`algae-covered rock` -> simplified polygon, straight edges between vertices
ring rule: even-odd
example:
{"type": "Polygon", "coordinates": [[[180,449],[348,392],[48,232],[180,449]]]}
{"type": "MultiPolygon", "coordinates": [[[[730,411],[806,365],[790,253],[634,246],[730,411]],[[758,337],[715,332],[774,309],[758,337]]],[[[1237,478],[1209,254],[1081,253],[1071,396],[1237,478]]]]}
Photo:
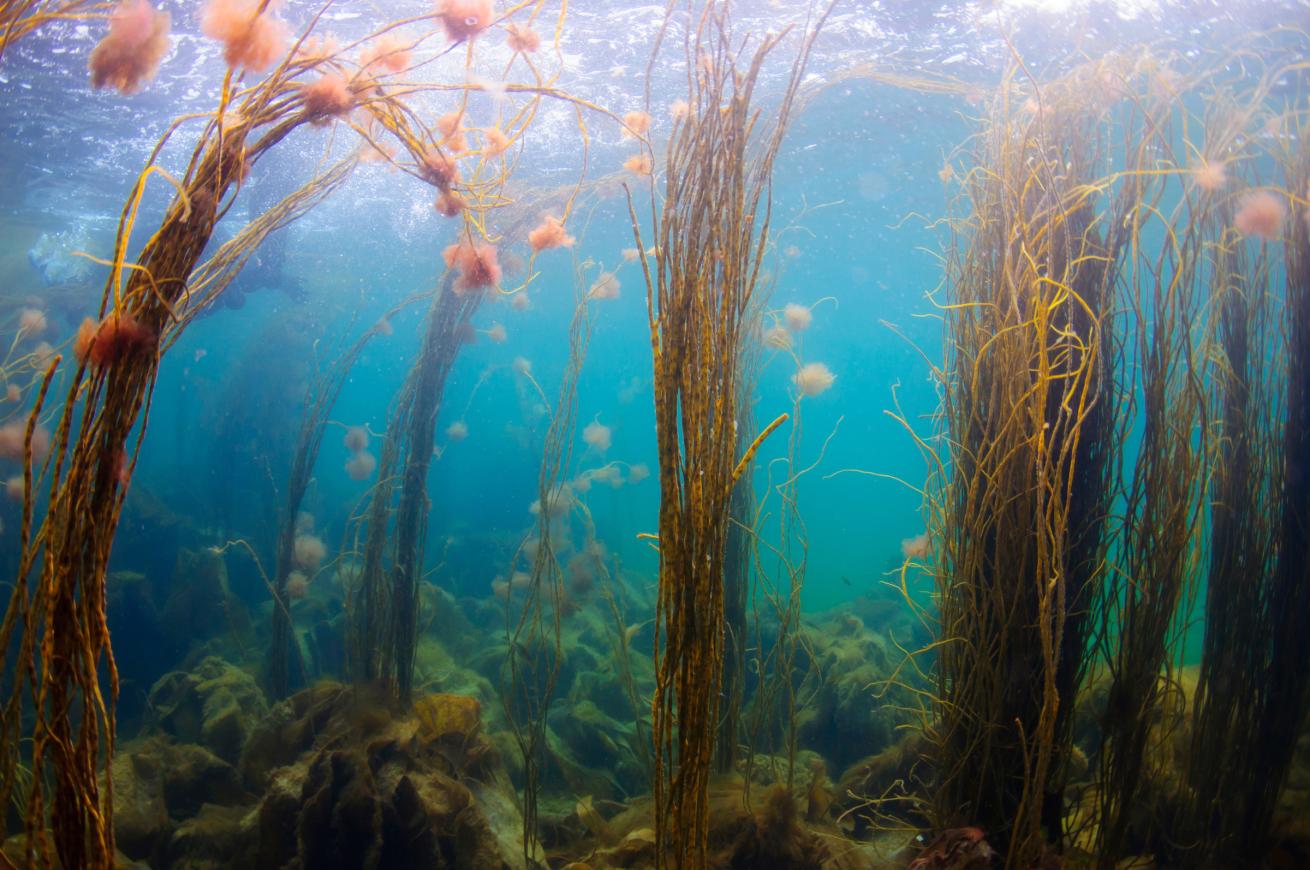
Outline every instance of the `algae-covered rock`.
{"type": "Polygon", "coordinates": [[[1278,810],[1280,814],[1291,820],[1298,829],[1302,831],[1310,844],[1310,811],[1310,718],[1307,718],[1296,745],[1284,789],[1280,796],[1278,810]]]}
{"type": "Polygon", "coordinates": [[[148,703],[147,727],[164,732],[183,742],[200,743],[231,764],[237,761],[255,725],[267,713],[267,703],[255,680],[246,672],[216,657],[204,658],[192,671],[177,671],[164,675],[152,688],[148,703]]]}
{"type": "Polygon", "coordinates": [[[253,863],[261,867],[416,867],[499,868],[521,866],[521,819],[493,744],[484,736],[478,699],[440,693],[420,698],[412,711],[402,711],[381,692],[327,684],[303,691],[275,707],[255,731],[242,763],[248,782],[262,784],[263,797],[252,819],[253,863]]]}
{"type": "Polygon", "coordinates": [[[650,712],[643,700],[653,688],[653,670],[648,656],[630,654],[630,661],[633,667],[635,685],[631,693],[613,666],[603,667],[597,671],[585,671],[578,674],[569,694],[573,697],[588,699],[608,715],[617,721],[630,722],[636,716],[644,716],[648,721],[650,712]]]}
{"type": "MultiPolygon", "coordinates": [[[[910,731],[904,734],[899,741],[880,752],[857,761],[841,774],[834,792],[836,811],[847,819],[853,833],[861,837],[870,832],[876,824],[873,815],[861,809],[870,798],[915,797],[914,793],[906,790],[931,779],[931,770],[923,758],[928,749],[920,732],[910,731]]],[[[915,825],[922,821],[915,812],[916,802],[907,799],[903,804],[904,812],[901,817],[915,825]]],[[[895,813],[895,808],[882,811],[895,813]]]]}
{"type": "Polygon", "coordinates": [[[431,613],[432,621],[428,631],[434,636],[442,638],[449,644],[461,648],[465,648],[483,641],[486,635],[468,620],[460,603],[445,590],[432,584],[425,583],[420,586],[426,613],[431,613]]]}
{"type": "Polygon", "coordinates": [[[761,807],[743,826],[731,848],[727,865],[734,870],[767,867],[779,870],[822,870],[829,856],[828,849],[821,839],[800,824],[797,801],[785,785],[775,784],[768,789],[761,807]]]}
{"type": "Polygon", "coordinates": [[[282,768],[268,782],[268,788],[256,812],[254,849],[255,855],[254,866],[276,868],[285,866],[295,858],[297,851],[297,836],[302,784],[307,772],[304,765],[282,768]]]}
{"type": "Polygon", "coordinates": [[[602,866],[621,868],[647,867],[655,865],[655,850],[656,836],[653,828],[641,828],[630,832],[614,847],[601,853],[602,866]]]}
{"type": "Polygon", "coordinates": [[[834,768],[841,769],[866,755],[879,751],[895,742],[897,727],[909,721],[910,716],[902,711],[912,706],[905,690],[889,683],[901,654],[883,636],[867,629],[859,618],[848,614],[836,614],[805,631],[814,662],[814,673],[817,677],[807,703],[797,714],[797,734],[801,745],[814,747],[823,753],[834,768]]]}
{"type": "MultiPolygon", "coordinates": [[[[271,773],[277,768],[291,764],[311,747],[332,720],[341,716],[353,697],[346,686],[324,681],[304,690],[277,704],[255,726],[241,755],[240,768],[245,781],[255,790],[264,790],[271,773]]],[[[382,713],[386,712],[386,705],[376,708],[382,713]]]]}
{"type": "Polygon", "coordinates": [[[419,722],[421,735],[432,742],[450,738],[466,740],[476,735],[481,728],[481,705],[476,698],[445,693],[432,693],[414,702],[414,713],[419,722]]]}
{"type": "Polygon", "coordinates": [[[193,817],[206,802],[226,806],[237,804],[249,799],[249,795],[242,786],[237,771],[232,765],[200,746],[183,744],[166,747],[162,752],[164,800],[171,818],[178,819],[193,817]]]}
{"type": "Polygon", "coordinates": [[[467,783],[486,828],[486,836],[482,837],[483,844],[489,844],[493,839],[499,848],[498,854],[517,857],[522,855],[523,833],[523,820],[516,794],[503,778],[499,781],[487,782],[472,780],[467,783]]]}
{"type": "Polygon", "coordinates": [[[646,774],[633,747],[635,736],[633,726],[620,723],[589,700],[582,700],[560,706],[551,715],[551,726],[555,741],[551,747],[553,752],[563,754],[558,761],[561,773],[575,794],[591,794],[604,799],[612,799],[641,792],[646,789],[646,774]]]}
{"type": "Polygon", "coordinates": [[[339,867],[377,868],[380,864],[383,846],[383,798],[379,793],[366,757],[359,749],[329,751],[318,756],[312,764],[302,790],[297,827],[298,851],[303,867],[339,867]]]}
{"type": "Polygon", "coordinates": [[[600,800],[616,800],[622,796],[623,792],[613,774],[608,770],[591,767],[575,757],[571,748],[553,728],[546,729],[546,742],[548,749],[548,764],[543,776],[546,788],[558,794],[591,795],[600,800]]]}
{"type": "MultiPolygon", "coordinates": [[[[803,793],[777,781],[758,786],[735,774],[714,776],[709,782],[708,868],[777,868],[781,870],[867,870],[872,867],[906,866],[881,862],[869,845],[851,842],[831,824],[806,822],[803,793]]],[[[585,861],[585,865],[600,870],[612,868],[651,868],[656,866],[654,805],[651,797],[641,797],[608,818],[602,818],[592,801],[579,800],[577,813],[587,832],[572,843],[558,843],[552,854],[557,862],[585,861]]]]}
{"type": "Polygon", "coordinates": [[[164,796],[161,760],[155,753],[135,753],[121,749],[112,762],[115,837],[118,847],[128,856],[139,859],[152,856],[171,831],[171,822],[164,796]]]}
{"type": "Polygon", "coordinates": [[[115,836],[119,847],[129,858],[159,862],[178,822],[196,816],[206,804],[236,806],[251,800],[233,766],[201,746],[175,743],[164,737],[156,737],[121,746],[112,764],[115,836]]]}
{"type": "MultiPolygon", "coordinates": [[[[415,683],[437,693],[466,696],[477,699],[481,705],[481,715],[485,723],[494,727],[501,711],[500,695],[494,683],[476,668],[474,662],[479,657],[471,652],[477,647],[472,645],[459,646],[448,639],[438,640],[434,637],[426,636],[420,639],[416,652],[415,683]]],[[[503,647],[492,646],[485,655],[489,659],[498,659],[503,663],[503,647]]]]}
{"type": "Polygon", "coordinates": [[[240,865],[252,837],[254,813],[249,807],[203,804],[196,815],[179,823],[169,839],[166,849],[166,863],[170,870],[216,870],[240,865]]]}
{"type": "MultiPolygon", "coordinates": [[[[27,866],[26,856],[28,839],[26,834],[17,834],[6,838],[0,846],[0,857],[8,862],[5,866],[23,867],[27,866]]],[[[120,850],[116,850],[112,867],[116,870],[150,870],[151,865],[132,859],[120,850]]],[[[63,864],[54,852],[53,845],[49,845],[50,857],[49,864],[37,863],[46,870],[63,870],[63,864]]],[[[47,837],[47,842],[51,843],[51,838],[47,837]]]]}

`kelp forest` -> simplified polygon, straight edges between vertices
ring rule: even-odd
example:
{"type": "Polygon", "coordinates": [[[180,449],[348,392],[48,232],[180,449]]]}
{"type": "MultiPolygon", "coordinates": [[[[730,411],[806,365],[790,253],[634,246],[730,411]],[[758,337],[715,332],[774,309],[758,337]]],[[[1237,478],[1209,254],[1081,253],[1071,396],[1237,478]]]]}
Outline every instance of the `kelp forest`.
{"type": "Polygon", "coordinates": [[[973,6],[828,0],[672,0],[656,6],[556,1],[0,0],[0,470],[6,497],[0,505],[0,866],[16,868],[776,868],[780,870],[1310,867],[1310,36],[1296,0],[1213,9],[1196,2],[1009,0],[973,6]]]}

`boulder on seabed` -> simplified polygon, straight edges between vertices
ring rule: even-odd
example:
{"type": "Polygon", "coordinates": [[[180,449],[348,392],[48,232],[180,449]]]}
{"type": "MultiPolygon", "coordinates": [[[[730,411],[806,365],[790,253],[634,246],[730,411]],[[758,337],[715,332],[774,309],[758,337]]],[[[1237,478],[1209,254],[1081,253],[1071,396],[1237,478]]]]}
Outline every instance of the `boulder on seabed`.
{"type": "Polygon", "coordinates": [[[252,796],[242,787],[238,773],[231,764],[199,745],[174,743],[166,737],[153,737],[120,746],[112,764],[115,838],[119,848],[130,858],[147,861],[156,866],[168,864],[162,859],[179,822],[195,818],[208,805],[234,807],[250,801],[252,796]]]}
{"type": "Polygon", "coordinates": [[[264,783],[264,795],[257,812],[247,861],[258,866],[321,866],[329,854],[336,865],[358,867],[449,866],[475,869],[523,866],[521,819],[494,745],[482,733],[479,701],[466,696],[439,694],[418,698],[411,711],[402,711],[378,691],[322,683],[277,705],[253,736],[242,765],[248,781],[264,783]]]}
{"type": "Polygon", "coordinates": [[[211,656],[204,659],[191,671],[176,671],[166,674],[156,682],[149,696],[146,728],[171,735],[181,742],[201,744],[229,763],[237,762],[255,726],[268,712],[267,702],[255,679],[247,672],[217,657],[211,656]]]}

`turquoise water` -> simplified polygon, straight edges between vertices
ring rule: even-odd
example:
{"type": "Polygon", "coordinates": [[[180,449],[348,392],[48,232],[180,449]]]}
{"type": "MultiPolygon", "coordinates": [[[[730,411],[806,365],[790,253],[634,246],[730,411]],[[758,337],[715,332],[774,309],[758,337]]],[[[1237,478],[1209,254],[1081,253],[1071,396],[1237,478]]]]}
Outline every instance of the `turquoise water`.
{"type": "MultiPolygon", "coordinates": [[[[819,302],[800,356],[827,364],[838,377],[832,391],[802,402],[804,425],[796,459],[809,467],[830,435],[829,449],[799,485],[810,559],[804,594],[807,608],[829,608],[869,589],[924,525],[916,493],[889,480],[840,471],[857,468],[922,485],[925,469],[912,442],[887,414],[895,390],[906,416],[928,432],[936,398],[924,358],[940,358],[940,321],[925,294],[941,280],[936,256],[950,187],[936,178],[947,157],[968,135],[970,106],[957,98],[921,94],[855,79],[825,89],[796,121],[780,156],[774,193],[778,251],[769,264],[778,277],[770,307],[819,302]]],[[[427,189],[417,181],[368,165],[331,201],[285,231],[286,273],[239,278],[227,294],[250,293],[239,312],[222,307],[194,326],[163,363],[148,443],[134,484],[200,515],[213,508],[218,493],[240,481],[265,500],[293,440],[307,379],[331,349],[403,297],[433,285],[452,228],[426,208],[427,189]],[[240,371],[249,371],[249,386],[232,384],[240,371]]],[[[131,98],[89,91],[82,79],[82,56],[95,35],[89,26],[54,24],[4,58],[4,212],[25,231],[10,234],[4,292],[13,300],[42,297],[42,278],[21,261],[40,233],[63,234],[99,255],[105,254],[120,198],[149,141],[182,108],[202,107],[219,68],[213,47],[196,35],[193,11],[172,8],[179,39],[154,86],[131,98]]],[[[506,327],[505,344],[482,340],[462,354],[451,377],[437,431],[463,418],[470,436],[444,452],[433,468],[429,540],[513,537],[529,527],[543,419],[536,398],[508,367],[523,356],[552,402],[566,358],[567,321],[574,301],[568,254],[540,257],[529,312],[491,304],[478,313],[477,328],[506,327]]],[[[573,257],[618,269],[622,297],[596,309],[594,338],[580,385],[579,421],[598,419],[614,430],[606,458],[655,465],[641,275],[620,253],[633,244],[622,198],[613,196],[598,202],[573,257]]],[[[1006,58],[996,22],[981,6],[839,5],[812,69],[812,84],[861,63],[983,82],[1006,58]]],[[[1292,24],[1306,11],[1297,3],[1210,6],[1183,3],[1094,8],[1013,4],[999,17],[1034,68],[1057,67],[1081,53],[1164,32],[1292,24]]],[[[603,8],[579,10],[569,25],[579,48],[568,56],[567,85],[620,113],[636,106],[644,62],[636,48],[658,22],[653,9],[618,6],[620,23],[606,27],[603,8]],[[607,43],[627,63],[601,64],[607,43]]],[[[396,318],[394,335],[375,341],[355,368],[332,418],[382,430],[390,397],[407,367],[421,322],[421,305],[396,318]]],[[[650,577],[654,562],[635,534],[654,530],[657,485],[653,477],[637,487],[591,495],[606,543],[631,569],[650,577]]],[[[521,174],[525,183],[560,183],[577,163],[565,119],[556,111],[527,143],[521,174]]],[[[291,190],[317,161],[332,133],[305,129],[258,167],[251,189],[291,190]]],[[[342,473],[348,453],[329,435],[316,476],[315,511],[334,532],[365,488],[342,473]]],[[[760,423],[791,409],[789,358],[765,354],[755,412],[760,423]]],[[[81,288],[62,301],[47,340],[66,339],[93,302],[99,268],[91,265],[81,288]]],[[[626,154],[614,127],[597,121],[591,166],[602,175],[626,154]]],[[[216,527],[233,536],[257,534],[270,505],[245,503],[216,527]]],[[[368,24],[366,14],[337,6],[326,28],[344,37],[368,24]]],[[[761,454],[756,486],[766,487],[768,463],[784,454],[785,438],[776,435],[761,454]]],[[[742,6],[738,13],[747,24],[783,20],[783,10],[742,6]]],[[[149,227],[168,193],[162,184],[145,203],[140,226],[149,227]]],[[[473,593],[481,581],[466,575],[450,582],[473,593]]],[[[181,155],[188,137],[179,134],[165,154],[181,155]]],[[[577,455],[578,470],[597,457],[577,455]]],[[[499,569],[486,565],[487,586],[499,569]]]]}

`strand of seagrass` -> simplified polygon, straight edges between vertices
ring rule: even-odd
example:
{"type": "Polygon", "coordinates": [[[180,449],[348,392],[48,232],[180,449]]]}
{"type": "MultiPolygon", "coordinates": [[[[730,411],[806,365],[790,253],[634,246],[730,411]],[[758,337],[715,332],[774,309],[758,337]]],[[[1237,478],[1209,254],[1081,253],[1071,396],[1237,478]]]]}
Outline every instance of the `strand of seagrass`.
{"type": "Polygon", "coordinates": [[[1263,610],[1274,573],[1278,444],[1272,433],[1284,393],[1269,381],[1285,353],[1270,331],[1270,259],[1263,247],[1253,269],[1247,264],[1231,201],[1219,185],[1203,184],[1196,167],[1221,166],[1247,149],[1247,129],[1257,122],[1284,70],[1242,71],[1236,83],[1223,80],[1252,47],[1238,44],[1201,63],[1195,72],[1175,80],[1174,93],[1204,82],[1206,115],[1193,121],[1186,99],[1173,105],[1183,154],[1172,154],[1169,118],[1152,121],[1162,140],[1139,161],[1143,176],[1166,160],[1180,167],[1194,154],[1183,201],[1165,221],[1163,252],[1125,301],[1147,300],[1134,311],[1141,347],[1143,438],[1132,488],[1127,495],[1123,544],[1125,574],[1109,587],[1112,686],[1104,715],[1097,850],[1103,867],[1146,847],[1179,864],[1205,863],[1225,854],[1237,864],[1256,852],[1268,828],[1245,814],[1253,804],[1271,807],[1269,770],[1258,770],[1277,740],[1266,744],[1259,698],[1280,695],[1282,687],[1269,691],[1263,681],[1272,675],[1262,652],[1282,614],[1263,610]],[[1193,706],[1192,750],[1212,753],[1190,760],[1193,789],[1179,802],[1142,788],[1144,783],[1166,781],[1183,696],[1172,684],[1204,551],[1198,529],[1207,485],[1211,494],[1205,656],[1193,706]],[[1218,342],[1215,388],[1207,389],[1192,335],[1205,307],[1212,310],[1218,342]]]}
{"type": "Polygon", "coordinates": [[[267,668],[268,685],[271,697],[284,698],[298,685],[304,685],[307,675],[300,646],[293,637],[287,584],[294,562],[296,524],[304,496],[309,487],[329,416],[356,361],[373,338],[389,331],[388,323],[393,316],[416,301],[418,297],[410,297],[392,308],[343,352],[334,355],[330,368],[320,374],[310,389],[287,480],[285,501],[278,527],[275,573],[272,582],[276,599],[272,617],[272,633],[267,668]]]}
{"type": "Polygon", "coordinates": [[[1253,838],[1270,830],[1278,797],[1287,779],[1300,730],[1310,710],[1310,634],[1305,628],[1310,619],[1310,223],[1305,217],[1310,207],[1310,117],[1302,107],[1285,120],[1296,135],[1282,138],[1275,155],[1290,213],[1285,225],[1284,264],[1286,323],[1286,413],[1281,434],[1282,452],[1281,512],[1277,519],[1280,544],[1274,573],[1266,592],[1270,626],[1267,667],[1262,679],[1254,765],[1263,789],[1248,791],[1244,835],[1253,838]]]}
{"type": "MultiPolygon", "coordinates": [[[[720,718],[718,739],[715,754],[716,770],[722,774],[734,770],[741,738],[741,711],[745,689],[745,651],[748,639],[747,598],[750,586],[752,555],[752,528],[755,506],[753,475],[747,471],[735,482],[729,504],[729,518],[724,561],[724,643],[722,691],[724,707],[720,718]]],[[[754,431],[755,421],[752,404],[755,380],[747,375],[737,397],[739,431],[737,449],[745,450],[745,433],[754,431]]],[[[755,371],[748,363],[738,367],[745,373],[755,371]]]]}
{"type": "Polygon", "coordinates": [[[569,329],[569,358],[543,445],[537,485],[539,510],[536,525],[536,549],[531,562],[531,579],[516,617],[511,609],[512,597],[506,599],[507,670],[509,691],[504,693],[504,704],[523,763],[523,856],[530,863],[539,859],[538,799],[547,745],[548,714],[555,692],[563,656],[561,649],[561,618],[565,597],[564,572],[558,554],[557,525],[577,511],[585,509],[562,479],[570,465],[577,416],[578,384],[591,336],[592,320],[580,268],[575,266],[576,303],[569,329]]]}
{"type": "MultiPolygon", "coordinates": [[[[15,669],[25,673],[36,715],[32,745],[32,770],[53,769],[55,785],[49,814],[56,848],[63,866],[104,867],[112,861],[111,784],[106,760],[103,793],[95,772],[101,767],[101,747],[114,745],[112,706],[118,687],[104,614],[104,577],[111,542],[141,440],[129,452],[128,441],[139,420],[146,417],[158,362],[157,347],[150,341],[104,365],[78,364],[54,440],[54,468],[47,516],[19,565],[23,576],[40,563],[40,579],[26,612],[15,669]],[[100,691],[99,670],[107,673],[108,699],[100,691]]],[[[169,324],[173,308],[216,223],[221,198],[247,165],[298,125],[289,119],[302,114],[294,103],[274,104],[275,85],[251,93],[243,102],[244,122],[218,136],[214,124],[208,128],[179,187],[179,195],[120,289],[125,247],[137,201],[151,170],[143,172],[120,227],[119,244],[101,310],[102,317],[133,320],[147,335],[160,336],[169,324]],[[266,124],[271,129],[243,153],[247,136],[266,124]]],[[[48,859],[44,776],[33,775],[27,806],[27,863],[48,859]]],[[[7,710],[7,727],[16,729],[23,691],[20,687],[7,710]]],[[[10,770],[5,772],[6,797],[12,781],[10,770]]]]}
{"type": "Polygon", "coordinates": [[[1204,198],[1183,202],[1167,213],[1161,204],[1166,194],[1162,176],[1149,173],[1164,157],[1178,165],[1172,150],[1174,104],[1154,104],[1144,111],[1143,135],[1129,118],[1123,122],[1131,142],[1120,198],[1132,205],[1123,224],[1129,227],[1137,260],[1124,269],[1121,296],[1133,342],[1123,369],[1137,373],[1124,413],[1142,429],[1120,519],[1117,567],[1107,573],[1105,657],[1111,680],[1102,722],[1098,791],[1099,811],[1097,857],[1102,867],[1111,867],[1128,854],[1127,836],[1130,819],[1141,814],[1142,782],[1155,762],[1150,743],[1162,738],[1157,723],[1177,718],[1161,714],[1171,699],[1166,687],[1181,644],[1179,623],[1194,596],[1199,525],[1206,480],[1208,413],[1196,343],[1201,316],[1204,198]],[[1154,255],[1144,241],[1157,231],[1165,239],[1154,255]]]}
{"type": "MultiPolygon", "coordinates": [[[[1190,792],[1170,841],[1176,845],[1161,857],[1180,866],[1199,866],[1222,859],[1236,866],[1256,851],[1267,831],[1248,814],[1271,787],[1259,759],[1264,748],[1259,741],[1264,694],[1269,692],[1267,657],[1275,616],[1270,612],[1268,595],[1277,562],[1282,458],[1279,425],[1285,414],[1286,349],[1280,329],[1282,297],[1275,285],[1277,260],[1266,245],[1254,250],[1232,229],[1235,205],[1224,190],[1210,193],[1218,201],[1208,209],[1210,241],[1210,291],[1216,347],[1209,362],[1212,406],[1218,410],[1212,445],[1209,546],[1201,662],[1193,700],[1187,770],[1190,792]]],[[[1195,150],[1217,166],[1239,150],[1246,131],[1268,105],[1269,87],[1279,76],[1270,70],[1252,88],[1240,83],[1216,88],[1206,100],[1195,150]]]]}
{"type": "MultiPolygon", "coordinates": [[[[371,127],[358,129],[371,143],[384,130],[418,158],[417,168],[390,162],[442,189],[442,204],[461,217],[460,246],[477,252],[478,271],[486,270],[489,281],[478,280],[472,287],[452,270],[430,311],[421,353],[396,402],[379,462],[379,479],[366,512],[361,579],[352,596],[350,667],[357,680],[382,680],[402,702],[408,702],[413,688],[414,653],[417,642],[418,586],[427,513],[426,476],[431,457],[434,425],[446,378],[485,292],[520,293],[535,276],[529,260],[527,278],[518,288],[500,289],[494,252],[482,252],[478,244],[525,237],[524,222],[535,218],[533,192],[511,200],[505,188],[518,158],[477,154],[472,171],[461,179],[442,144],[404,104],[392,103],[372,115],[371,127]],[[488,229],[491,215],[513,208],[499,237],[488,229]],[[389,524],[394,523],[395,546],[388,551],[389,524]],[[399,498],[393,512],[392,496],[399,498]]],[[[546,76],[524,52],[516,52],[506,69],[506,78],[516,63],[523,62],[531,74],[530,84],[507,83],[505,93],[528,98],[510,109],[500,126],[508,145],[518,141],[532,123],[543,99],[559,100],[572,106],[583,147],[580,175],[585,174],[589,136],[583,112],[613,115],[554,86],[558,71],[546,76]]],[[[460,95],[459,114],[464,112],[469,94],[481,87],[473,82],[436,86],[432,89],[455,91],[460,95]]],[[[510,15],[527,9],[532,20],[544,7],[543,0],[513,6],[510,15]]],[[[567,217],[582,183],[582,179],[562,198],[563,216],[567,217]]],[[[557,52],[567,9],[562,5],[555,22],[554,43],[557,52]]],[[[552,194],[545,194],[534,203],[558,201],[552,194]]],[[[395,93],[405,94],[408,86],[395,84],[395,93]]],[[[470,44],[467,65],[473,60],[470,44]]]]}
{"type": "Polygon", "coordinates": [[[431,462],[437,413],[443,396],[446,380],[484,294],[474,291],[457,293],[449,277],[434,305],[422,348],[412,373],[411,385],[401,397],[401,414],[393,421],[407,428],[399,496],[394,523],[395,553],[391,569],[391,594],[388,633],[392,643],[384,648],[381,671],[384,679],[394,686],[401,703],[408,704],[411,696],[419,610],[418,586],[427,518],[427,472],[431,462]]]}
{"type": "Polygon", "coordinates": [[[413,683],[413,659],[417,641],[419,577],[427,512],[427,472],[431,461],[436,419],[447,377],[463,345],[471,319],[486,295],[480,289],[456,292],[456,273],[452,270],[445,275],[429,309],[420,351],[391,412],[379,467],[379,483],[372,491],[360,584],[356,591],[353,662],[357,681],[381,680],[402,703],[409,704],[413,683]]]}
{"type": "MultiPolygon", "coordinates": [[[[653,702],[657,866],[702,867],[708,862],[708,783],[718,722],[723,640],[723,568],[732,487],[748,466],[763,434],[737,458],[734,424],[740,374],[737,367],[769,224],[771,170],[813,40],[827,12],[804,37],[780,104],[766,123],[751,103],[761,67],[782,36],[765,36],[744,68],[731,41],[727,5],[708,4],[694,16],[683,49],[689,72],[689,114],[676,124],[668,146],[662,210],[652,192],[655,270],[643,259],[654,366],[654,390],[660,479],[658,616],[656,623],[656,688],[653,702]]],[[[645,250],[634,212],[633,224],[638,250],[645,250]]],[[[670,2],[656,54],[675,6],[670,2]]]]}
{"type": "MultiPolygon", "coordinates": [[[[735,771],[744,742],[750,745],[745,756],[747,778],[761,736],[758,723],[751,734],[746,733],[743,723],[747,668],[746,652],[751,643],[752,628],[760,635],[759,612],[754,613],[756,624],[752,627],[748,610],[756,555],[757,507],[753,469],[747,469],[736,479],[729,502],[729,518],[724,557],[724,647],[721,689],[722,705],[714,754],[716,773],[727,773],[735,771]]],[[[775,271],[766,280],[766,285],[760,287],[744,320],[748,336],[742,343],[737,368],[739,375],[736,400],[737,441],[733,451],[739,455],[746,450],[756,428],[754,403],[762,362],[763,343],[761,335],[765,302],[772,294],[777,280],[775,271]]]]}
{"type": "MultiPolygon", "coordinates": [[[[762,671],[772,675],[773,692],[762,690],[759,696],[781,695],[781,703],[764,704],[761,713],[777,717],[774,727],[785,750],[785,777],[774,771],[773,776],[791,788],[794,783],[797,742],[796,714],[804,705],[801,692],[813,693],[823,679],[814,655],[806,656],[809,663],[805,673],[798,676],[797,657],[808,642],[802,630],[800,597],[808,564],[808,536],[800,510],[799,483],[806,473],[819,463],[831,437],[825,441],[818,458],[807,469],[801,466],[801,446],[804,427],[803,403],[806,397],[798,389],[794,398],[785,457],[780,463],[786,477],[773,487],[778,497],[778,539],[772,548],[776,574],[771,583],[762,583],[762,594],[777,625],[776,637],[769,639],[772,648],[761,664],[762,671]]],[[[761,650],[766,644],[762,625],[756,625],[761,650]]],[[[800,370],[802,359],[792,350],[795,364],[800,370]]],[[[756,605],[756,620],[761,619],[756,605]]],[[[841,424],[840,417],[833,431],[841,424]]]]}
{"type": "MultiPolygon", "coordinates": [[[[39,658],[25,645],[19,658],[42,663],[29,669],[33,708],[39,717],[33,731],[33,770],[48,764],[56,773],[50,816],[56,850],[64,866],[106,867],[113,856],[111,816],[112,787],[106,762],[103,794],[95,773],[101,765],[101,745],[112,746],[114,735],[112,709],[117,683],[104,613],[104,576],[111,542],[141,440],[129,452],[128,440],[139,419],[147,414],[158,358],[154,347],[147,347],[108,366],[78,366],[55,439],[55,468],[46,520],[19,568],[25,575],[40,558],[41,580],[23,632],[25,640],[41,637],[39,658]],[[109,697],[102,695],[98,679],[100,667],[106,668],[109,697]]],[[[217,219],[218,202],[246,163],[294,128],[278,115],[266,115],[271,94],[265,93],[245,103],[256,112],[238,129],[204,140],[183,183],[182,195],[169,210],[159,232],[151,239],[117,301],[120,266],[114,269],[102,309],[115,319],[131,318],[151,335],[161,334],[217,219]],[[240,149],[248,132],[268,121],[279,123],[242,156],[240,149]]],[[[33,777],[27,815],[29,864],[46,856],[46,798],[41,774],[33,777]]],[[[119,238],[124,245],[130,225],[126,218],[119,238]]]]}
{"type": "MultiPolygon", "coordinates": [[[[495,292],[495,288],[461,287],[454,269],[446,275],[429,312],[420,352],[393,407],[379,463],[379,481],[372,491],[366,518],[360,581],[352,597],[350,669],[358,681],[382,680],[403,703],[408,703],[413,686],[413,661],[417,642],[418,588],[427,512],[427,471],[433,452],[431,446],[446,380],[471,328],[471,320],[488,293],[495,292]],[[393,512],[393,495],[398,499],[393,512]]],[[[526,209],[507,229],[508,236],[515,236],[532,213],[526,209]]],[[[568,194],[567,201],[571,203],[577,187],[568,194]]],[[[469,244],[469,230],[465,230],[465,244],[469,244]]]]}
{"type": "Polygon", "coordinates": [[[357,548],[360,553],[360,572],[355,586],[348,591],[347,671],[355,683],[370,683],[380,678],[384,626],[388,624],[389,601],[385,575],[385,561],[388,538],[385,531],[390,517],[400,445],[389,426],[381,448],[378,462],[377,483],[371,488],[356,536],[363,535],[363,546],[357,548]]]}
{"type": "MultiPolygon", "coordinates": [[[[1210,549],[1205,601],[1205,626],[1200,671],[1192,704],[1192,735],[1188,750],[1187,780],[1193,790],[1174,838],[1180,845],[1172,859],[1181,866],[1197,866],[1222,857],[1237,865],[1263,837],[1257,826],[1248,832],[1248,799],[1270,789],[1256,761],[1261,749],[1253,743],[1259,733],[1268,641],[1272,634],[1266,594],[1277,554],[1277,479],[1282,459],[1276,421],[1282,417],[1281,394],[1269,373],[1284,370],[1285,361],[1273,362],[1266,357],[1277,344],[1270,255],[1247,256],[1246,245],[1231,233],[1215,239],[1211,298],[1217,301],[1217,352],[1211,364],[1214,406],[1218,408],[1210,499],[1210,549]]],[[[1232,207],[1216,208],[1220,228],[1231,226],[1232,207]]]]}
{"type": "Polygon", "coordinates": [[[86,0],[0,0],[0,60],[8,48],[39,27],[51,21],[62,20],[80,20],[106,16],[111,8],[111,3],[86,0]]]}

